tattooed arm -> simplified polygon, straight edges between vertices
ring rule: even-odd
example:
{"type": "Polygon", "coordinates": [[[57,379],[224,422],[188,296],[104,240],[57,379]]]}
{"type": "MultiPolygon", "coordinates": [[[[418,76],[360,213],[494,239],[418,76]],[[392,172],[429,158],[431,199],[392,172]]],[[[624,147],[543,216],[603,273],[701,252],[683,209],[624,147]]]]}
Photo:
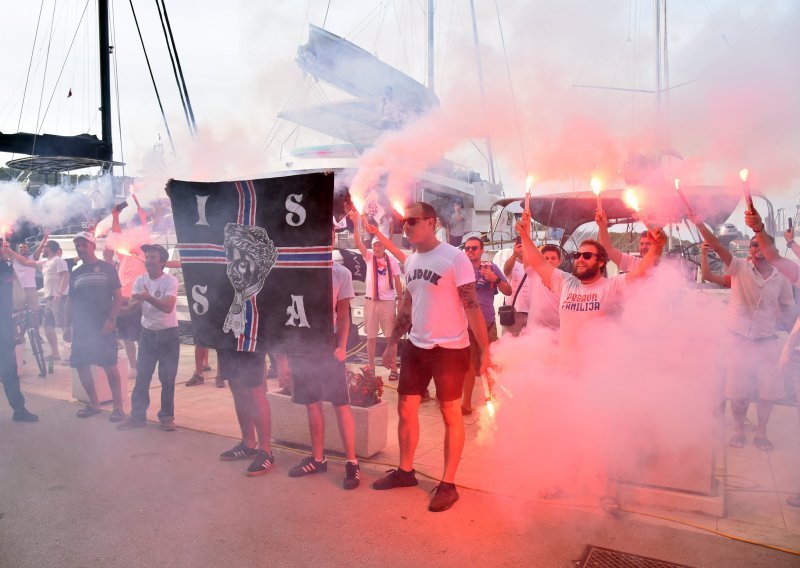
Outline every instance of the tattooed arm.
{"type": "Polygon", "coordinates": [[[469,326],[478,343],[482,351],[480,370],[480,375],[485,375],[487,370],[490,365],[489,348],[489,343],[486,322],[480,308],[477,297],[476,290],[476,284],[473,282],[458,287],[458,293],[468,321],[469,326]]]}

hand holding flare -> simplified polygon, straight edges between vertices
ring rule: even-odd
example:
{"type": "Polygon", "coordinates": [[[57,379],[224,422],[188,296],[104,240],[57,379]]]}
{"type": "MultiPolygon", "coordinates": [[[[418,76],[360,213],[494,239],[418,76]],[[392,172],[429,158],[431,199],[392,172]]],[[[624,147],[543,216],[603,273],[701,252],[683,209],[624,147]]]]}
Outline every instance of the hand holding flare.
{"type": "Polygon", "coordinates": [[[596,197],[597,203],[596,208],[597,214],[604,213],[604,210],[601,197],[602,187],[602,181],[596,177],[592,177],[590,183],[592,190],[596,197]]]}
{"type": "Polygon", "coordinates": [[[623,193],[623,199],[626,205],[635,212],[636,216],[646,227],[654,241],[658,241],[658,235],[660,231],[652,224],[645,214],[641,212],[635,190],[628,188],[623,193]]]}
{"type": "Polygon", "coordinates": [[[743,168],[743,169],[739,171],[739,175],[742,182],[742,187],[744,195],[749,211],[755,213],[756,211],[754,207],[753,201],[748,180],[749,175],[749,171],[747,168],[743,168]]]}
{"type": "Polygon", "coordinates": [[[694,215],[693,209],[689,203],[688,200],[683,192],[680,187],[680,180],[677,178],[675,178],[674,183],[675,189],[679,197],[682,201],[687,211],[687,215],[690,217],[694,215]]]}
{"type": "Polygon", "coordinates": [[[528,175],[526,179],[525,200],[524,209],[530,214],[530,202],[531,190],[533,183],[534,179],[532,175],[528,175]]]}

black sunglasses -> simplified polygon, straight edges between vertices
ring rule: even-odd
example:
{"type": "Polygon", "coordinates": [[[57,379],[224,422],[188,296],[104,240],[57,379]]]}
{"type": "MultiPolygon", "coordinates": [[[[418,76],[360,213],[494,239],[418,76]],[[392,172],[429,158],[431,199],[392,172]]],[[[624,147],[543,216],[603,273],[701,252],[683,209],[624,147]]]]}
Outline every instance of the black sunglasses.
{"type": "Polygon", "coordinates": [[[599,258],[599,255],[597,253],[587,252],[575,252],[571,253],[571,258],[575,260],[582,258],[585,260],[589,260],[594,256],[599,258]]]}
{"type": "Polygon", "coordinates": [[[417,222],[423,220],[430,219],[433,217],[409,217],[403,219],[403,222],[407,224],[412,227],[416,225],[417,222]]]}
{"type": "Polygon", "coordinates": [[[476,251],[480,249],[480,247],[476,245],[474,246],[464,246],[464,250],[467,251],[476,251]]]}

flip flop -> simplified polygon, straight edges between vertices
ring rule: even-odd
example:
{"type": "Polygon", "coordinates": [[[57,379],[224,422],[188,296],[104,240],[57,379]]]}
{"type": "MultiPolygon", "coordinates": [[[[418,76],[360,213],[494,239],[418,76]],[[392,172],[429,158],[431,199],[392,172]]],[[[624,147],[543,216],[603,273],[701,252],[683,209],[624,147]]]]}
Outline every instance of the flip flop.
{"type": "Polygon", "coordinates": [[[774,449],[774,445],[765,437],[757,437],[753,439],[753,443],[759,450],[764,451],[771,451],[774,449]]]}
{"type": "Polygon", "coordinates": [[[738,434],[731,437],[729,441],[729,446],[733,448],[743,448],[745,444],[745,435],[741,434],[738,434]]]}
{"type": "Polygon", "coordinates": [[[399,380],[399,374],[397,371],[393,371],[389,374],[388,379],[390,381],[395,381],[399,380]]]}
{"type": "Polygon", "coordinates": [[[800,507],[800,494],[794,496],[788,497],[785,501],[787,504],[793,507],[800,507]]]}
{"type": "Polygon", "coordinates": [[[98,414],[102,411],[98,408],[95,408],[90,406],[86,406],[80,409],[76,414],[78,418],[85,418],[93,416],[98,414]]]}
{"type": "Polygon", "coordinates": [[[616,498],[606,495],[599,498],[600,506],[605,512],[613,517],[619,517],[621,513],[620,505],[616,498]]]}

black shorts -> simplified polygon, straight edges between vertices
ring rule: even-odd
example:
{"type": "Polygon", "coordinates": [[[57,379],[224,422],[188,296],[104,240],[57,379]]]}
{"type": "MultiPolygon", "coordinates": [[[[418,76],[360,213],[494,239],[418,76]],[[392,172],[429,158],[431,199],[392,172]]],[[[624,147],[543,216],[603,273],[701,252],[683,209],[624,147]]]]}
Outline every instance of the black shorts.
{"type": "Polygon", "coordinates": [[[218,374],[221,378],[229,380],[231,382],[235,381],[244,386],[252,388],[262,387],[266,388],[264,377],[266,367],[265,363],[266,353],[241,352],[229,350],[217,350],[218,374]]]}
{"type": "Polygon", "coordinates": [[[298,404],[310,404],[325,401],[329,402],[334,406],[347,406],[350,402],[345,363],[337,360],[332,354],[324,357],[309,357],[289,356],[289,364],[293,381],[292,392],[292,401],[298,404]]]}
{"type": "Polygon", "coordinates": [[[461,399],[465,374],[469,368],[470,356],[470,348],[452,349],[437,347],[430,349],[419,348],[410,341],[406,341],[401,354],[401,366],[398,387],[398,393],[402,395],[423,395],[426,391],[432,377],[436,388],[436,396],[439,401],[451,401],[461,399]]]}
{"type": "Polygon", "coordinates": [[[141,324],[141,310],[137,309],[133,313],[125,315],[118,315],[116,322],[118,337],[123,340],[132,341],[139,341],[142,327],[141,324]]]}
{"type": "Polygon", "coordinates": [[[97,326],[73,326],[70,362],[72,368],[87,367],[93,365],[105,368],[116,366],[118,349],[116,332],[103,333],[101,328],[97,326]]]}

